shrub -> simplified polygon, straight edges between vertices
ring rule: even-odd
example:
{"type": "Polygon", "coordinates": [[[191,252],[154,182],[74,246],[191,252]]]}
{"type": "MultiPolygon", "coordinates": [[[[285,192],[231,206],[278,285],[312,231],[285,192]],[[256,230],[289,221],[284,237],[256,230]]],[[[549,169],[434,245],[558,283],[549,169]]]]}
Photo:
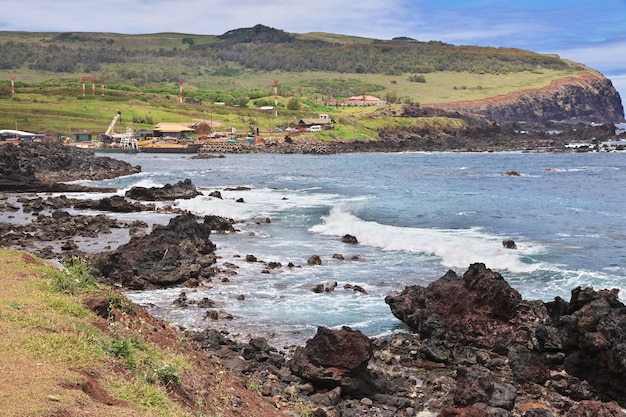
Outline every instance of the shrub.
{"type": "Polygon", "coordinates": [[[178,372],[174,366],[168,364],[163,366],[157,367],[154,370],[157,376],[161,383],[167,387],[171,385],[176,385],[176,386],[180,385],[180,376],[178,372]]]}
{"type": "Polygon", "coordinates": [[[90,271],[88,263],[85,259],[78,257],[71,257],[63,264],[63,269],[55,272],[50,284],[54,291],[72,295],[74,295],[78,289],[97,288],[97,284],[90,271]]]}
{"type": "Polygon", "coordinates": [[[408,80],[409,82],[413,82],[426,83],[426,80],[424,76],[420,74],[415,74],[410,76],[409,75],[408,80]]]}
{"type": "Polygon", "coordinates": [[[298,98],[299,97],[294,96],[290,98],[287,104],[287,109],[290,110],[295,111],[300,110],[300,102],[298,98]]]}

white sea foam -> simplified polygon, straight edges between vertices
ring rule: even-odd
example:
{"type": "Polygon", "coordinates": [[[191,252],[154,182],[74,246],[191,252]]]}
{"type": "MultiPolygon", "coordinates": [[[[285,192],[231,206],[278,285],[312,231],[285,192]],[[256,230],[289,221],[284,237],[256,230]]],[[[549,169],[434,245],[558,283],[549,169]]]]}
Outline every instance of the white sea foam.
{"type": "Polygon", "coordinates": [[[403,251],[438,256],[441,260],[442,265],[448,268],[465,268],[472,263],[479,262],[485,263],[489,268],[497,270],[506,270],[514,272],[533,272],[539,268],[540,264],[528,264],[521,261],[521,257],[537,252],[538,248],[531,245],[520,247],[515,251],[504,249],[502,245],[502,237],[487,234],[476,228],[466,229],[441,229],[402,227],[391,226],[369,221],[365,221],[338,206],[333,208],[328,216],[323,217],[323,222],[310,228],[312,232],[333,236],[342,236],[346,234],[350,234],[357,237],[359,243],[388,251],[403,251]]]}
{"type": "MultiPolygon", "coordinates": [[[[295,190],[282,190],[263,188],[237,191],[228,189],[220,190],[221,199],[207,195],[216,188],[210,190],[202,189],[203,195],[189,200],[180,200],[176,202],[177,206],[199,215],[205,215],[212,214],[244,221],[254,219],[258,219],[292,212],[297,209],[303,209],[319,207],[329,207],[333,205],[341,198],[337,195],[326,193],[315,193],[313,189],[295,190]],[[241,198],[243,202],[236,202],[241,198]]],[[[351,201],[360,199],[356,198],[351,201]]]]}

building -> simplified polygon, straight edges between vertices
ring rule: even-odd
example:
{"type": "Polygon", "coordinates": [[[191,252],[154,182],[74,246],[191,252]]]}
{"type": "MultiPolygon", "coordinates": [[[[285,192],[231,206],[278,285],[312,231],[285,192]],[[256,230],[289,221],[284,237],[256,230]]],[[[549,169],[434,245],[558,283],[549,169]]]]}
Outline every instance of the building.
{"type": "Polygon", "coordinates": [[[50,141],[54,139],[45,135],[47,134],[39,134],[17,130],[4,129],[0,129],[0,141],[10,141],[17,142],[15,141],[28,142],[37,142],[50,141]]]}
{"type": "Polygon", "coordinates": [[[338,100],[333,98],[323,99],[318,99],[317,102],[329,106],[383,106],[387,104],[387,102],[378,98],[374,96],[366,95],[361,95],[357,96],[352,96],[347,99],[343,100],[338,100]]]}
{"type": "Polygon", "coordinates": [[[154,127],[153,131],[154,137],[170,137],[183,138],[191,134],[205,135],[211,133],[212,130],[210,124],[204,122],[184,123],[160,122],[154,127]]]}
{"type": "Polygon", "coordinates": [[[326,114],[322,114],[317,118],[313,118],[299,119],[298,124],[298,129],[307,129],[314,125],[318,125],[322,127],[322,129],[332,129],[335,123],[334,119],[333,119],[326,114]]]}
{"type": "Polygon", "coordinates": [[[352,96],[345,100],[343,105],[350,106],[382,106],[386,105],[386,101],[380,99],[376,97],[368,95],[360,95],[358,96],[352,96]]]}

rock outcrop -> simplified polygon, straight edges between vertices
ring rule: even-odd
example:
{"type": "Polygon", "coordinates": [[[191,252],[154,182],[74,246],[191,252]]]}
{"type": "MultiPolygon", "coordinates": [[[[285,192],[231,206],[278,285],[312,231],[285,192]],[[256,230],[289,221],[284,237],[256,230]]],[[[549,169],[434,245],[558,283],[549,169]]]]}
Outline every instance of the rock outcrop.
{"type": "Polygon", "coordinates": [[[103,191],[92,187],[88,187],[62,183],[80,179],[101,180],[140,172],[140,167],[133,166],[125,162],[106,157],[99,157],[87,150],[64,146],[58,143],[23,143],[18,145],[6,144],[0,146],[0,190],[17,192],[64,191],[103,191]]]}
{"type": "Polygon", "coordinates": [[[149,201],[166,201],[178,199],[190,199],[202,194],[197,189],[190,179],[186,179],[173,185],[171,184],[167,184],[162,187],[133,187],[125,193],[126,197],[136,200],[149,201]]]}
{"type": "MultiPolygon", "coordinates": [[[[209,239],[211,229],[209,225],[199,222],[197,218],[188,212],[171,219],[167,226],[156,225],[150,235],[133,237],[129,243],[121,246],[113,252],[96,255],[92,261],[94,277],[107,284],[135,290],[161,288],[182,285],[195,286],[202,279],[209,279],[216,273],[212,267],[217,262],[213,244],[209,239]]],[[[207,221],[215,221],[212,217],[207,221]]]]}
{"type": "Polygon", "coordinates": [[[371,341],[359,331],[344,327],[340,330],[331,330],[324,327],[319,327],[316,335],[306,343],[306,346],[297,348],[290,363],[291,371],[317,387],[332,389],[340,387],[343,392],[359,392],[363,393],[368,391],[370,376],[367,367],[373,352],[371,341]]]}
{"type": "Polygon", "coordinates": [[[547,123],[552,122],[559,122],[571,124],[608,123],[615,123],[624,122],[624,111],[620,96],[609,79],[590,71],[586,71],[573,76],[553,81],[549,86],[535,90],[524,90],[482,100],[438,104],[434,107],[448,110],[481,115],[500,124],[511,122],[547,123]]]}
{"type": "MultiPolygon", "coordinates": [[[[510,392],[504,396],[513,395],[507,386],[512,385],[532,390],[541,386],[543,400],[558,395],[563,408],[569,408],[568,401],[589,401],[590,408],[596,401],[626,403],[626,307],[618,299],[618,290],[573,289],[569,303],[558,297],[553,302],[531,301],[523,300],[518,292],[509,286],[500,274],[488,269],[482,264],[473,264],[461,278],[451,271],[427,287],[417,286],[408,287],[400,293],[388,296],[385,300],[394,315],[411,327],[420,338],[418,353],[427,360],[452,366],[475,363],[457,378],[454,409],[467,409],[462,412],[451,409],[441,415],[473,415],[469,408],[486,407],[510,408],[498,404],[491,396],[494,390],[510,392]],[[478,351],[486,352],[500,362],[497,373],[480,373],[478,364],[485,361],[486,355],[478,351]],[[467,360],[474,355],[476,360],[467,360]]],[[[483,415],[507,415],[500,412],[483,411],[483,415]]]]}

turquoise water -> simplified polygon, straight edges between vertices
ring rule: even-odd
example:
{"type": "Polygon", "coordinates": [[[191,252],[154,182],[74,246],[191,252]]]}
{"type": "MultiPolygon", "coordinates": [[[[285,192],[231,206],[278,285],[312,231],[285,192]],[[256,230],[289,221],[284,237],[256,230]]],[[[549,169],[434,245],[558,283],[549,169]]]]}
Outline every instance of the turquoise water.
{"type": "Polygon", "coordinates": [[[239,234],[210,236],[218,247],[219,265],[228,262],[239,267],[228,283],[217,282],[189,294],[189,298],[209,297],[234,316],[233,321],[206,322],[202,312],[194,309],[176,310],[171,304],[181,289],[134,293],[129,296],[175,324],[189,328],[222,327],[243,338],[258,334],[271,337],[282,343],[300,343],[313,335],[318,325],[331,327],[347,325],[373,336],[386,334],[401,326],[384,303],[384,296],[407,285],[426,285],[451,269],[461,275],[471,263],[482,262],[500,274],[527,299],[550,300],[558,295],[568,300],[573,287],[615,288],[626,289],[626,153],[537,154],[507,153],[395,153],[391,154],[295,155],[231,155],[218,159],[190,160],[188,155],[119,154],[114,157],[142,166],[142,174],[97,183],[124,189],[134,185],[157,186],[189,178],[205,195],[174,204],[200,215],[215,214],[238,219],[239,234]],[[263,264],[243,262],[246,254],[254,254],[259,260],[280,262],[284,268],[263,273],[263,264]],[[332,293],[317,294],[310,291],[315,285],[337,280],[339,287],[332,293]],[[322,258],[322,266],[307,266],[307,258],[315,253],[322,258]],[[340,241],[344,234],[356,235],[359,245],[349,245],[340,241]],[[501,241],[512,238],[517,244],[518,250],[503,249],[501,241]],[[344,283],[364,287],[366,294],[343,289],[344,283]],[[226,187],[249,186],[251,191],[226,191],[226,187]],[[213,190],[221,190],[223,200],[207,197],[213,190]],[[507,171],[518,171],[521,176],[502,176],[507,171]],[[346,258],[342,261],[332,258],[337,252],[346,258]],[[245,301],[236,301],[238,294],[245,294],[245,301]],[[286,268],[290,261],[297,267],[286,268]]]}

